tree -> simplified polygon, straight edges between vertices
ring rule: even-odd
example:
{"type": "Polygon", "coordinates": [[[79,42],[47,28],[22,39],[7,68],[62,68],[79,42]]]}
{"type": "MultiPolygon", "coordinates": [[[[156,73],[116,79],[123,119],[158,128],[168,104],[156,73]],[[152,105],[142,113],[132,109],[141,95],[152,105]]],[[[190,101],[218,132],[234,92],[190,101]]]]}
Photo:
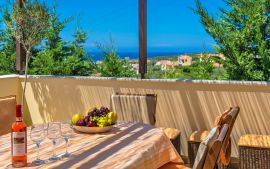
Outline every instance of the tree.
{"type": "MultiPolygon", "coordinates": [[[[73,36],[75,38],[73,42],[59,41],[54,41],[55,46],[51,48],[51,47],[46,45],[43,50],[41,50],[33,59],[33,63],[32,61],[31,66],[30,73],[33,74],[59,75],[64,75],[69,76],[67,75],[78,76],[87,76],[92,74],[95,68],[95,64],[85,50],[83,45],[86,42],[87,34],[80,29],[80,31],[76,31],[73,36]],[[82,33],[85,36],[81,36],[82,33]]],[[[51,44],[50,42],[46,44],[51,44]]]]}
{"type": "Polygon", "coordinates": [[[116,50],[114,46],[114,43],[112,38],[110,38],[110,42],[107,44],[105,44],[97,43],[97,47],[101,50],[104,56],[101,63],[98,68],[97,72],[101,72],[101,76],[108,77],[134,77],[136,76],[136,72],[133,69],[131,64],[130,64],[128,59],[121,59],[117,54],[116,50]]]}
{"type": "Polygon", "coordinates": [[[44,42],[40,47],[41,50],[37,53],[37,55],[33,57],[33,60],[30,65],[29,73],[32,74],[53,75],[62,75],[63,70],[61,65],[63,65],[62,62],[63,62],[66,55],[70,55],[70,52],[66,52],[67,50],[67,42],[63,42],[61,37],[60,34],[61,32],[64,28],[66,24],[70,22],[70,19],[59,20],[61,16],[57,15],[56,9],[56,5],[54,5],[50,16],[48,20],[49,24],[46,32],[43,41],[44,42]]]}
{"type": "MultiPolygon", "coordinates": [[[[78,27],[74,33],[73,37],[74,41],[64,41],[60,34],[68,23],[72,21],[72,18],[61,20],[59,15],[57,14],[56,5],[49,7],[44,3],[40,3],[39,5],[47,9],[48,14],[46,20],[47,24],[42,26],[42,31],[38,35],[39,36],[34,46],[25,45],[28,49],[31,59],[28,59],[26,73],[32,74],[53,75],[66,75],[87,76],[93,74],[94,70],[96,66],[84,48],[87,38],[87,33],[78,27]]],[[[31,26],[31,22],[34,22],[37,16],[30,17],[35,14],[33,10],[39,8],[35,4],[39,2],[38,0],[27,0],[26,4],[23,4],[23,8],[17,8],[15,2],[11,4],[2,10],[2,19],[6,26],[4,29],[0,30],[0,74],[15,73],[16,51],[16,36],[20,33],[17,27],[23,29],[22,27],[31,26]],[[20,12],[25,9],[33,11],[23,14],[27,16],[18,16],[20,12]],[[15,18],[19,21],[24,17],[24,21],[16,27],[15,18]]],[[[31,33],[36,34],[36,29],[33,33],[31,29],[27,29],[23,35],[27,35],[31,33]]],[[[37,14],[41,14],[41,12],[37,10],[37,14]]],[[[29,41],[30,39],[25,40],[29,41]]]]}
{"type": "Polygon", "coordinates": [[[150,60],[151,61],[146,64],[148,64],[147,67],[147,71],[146,78],[163,78],[163,74],[164,74],[162,70],[161,71],[161,66],[157,65],[155,65],[155,64],[157,60],[154,58],[150,60]]]}
{"type": "Polygon", "coordinates": [[[5,25],[12,37],[20,42],[26,52],[25,80],[23,89],[22,100],[22,108],[24,105],[24,97],[26,88],[28,65],[30,60],[32,56],[32,51],[35,46],[41,43],[44,37],[47,30],[49,24],[48,20],[50,16],[50,12],[49,8],[44,4],[46,3],[41,3],[37,0],[28,0],[22,3],[22,7],[15,3],[12,4],[12,11],[10,15],[10,20],[4,20],[5,25]]]}
{"type": "Polygon", "coordinates": [[[170,79],[175,79],[183,77],[182,76],[182,74],[180,70],[181,69],[173,68],[172,69],[164,70],[164,74],[163,78],[170,79]]]}
{"type": "Polygon", "coordinates": [[[87,37],[87,33],[82,30],[82,29],[78,27],[73,35],[74,40],[71,42],[67,41],[63,41],[60,34],[68,22],[69,23],[72,19],[70,18],[61,20],[56,11],[56,7],[54,5],[53,11],[49,19],[49,26],[45,36],[44,43],[41,47],[42,50],[36,55],[38,56],[33,57],[33,61],[30,66],[30,73],[33,74],[58,75],[88,76],[93,73],[94,64],[90,57],[87,53],[84,48],[84,44],[86,43],[87,37]]]}
{"type": "MultiPolygon", "coordinates": [[[[10,31],[6,29],[0,29],[0,74],[5,74],[16,73],[16,66],[15,68],[16,60],[16,40],[10,35],[10,31]]],[[[3,11],[2,9],[2,22],[5,22],[5,20],[10,20],[11,18],[10,14],[8,10],[4,9],[3,11]]]]}
{"type": "Polygon", "coordinates": [[[199,0],[196,0],[196,13],[199,14],[201,22],[205,28],[205,29],[213,38],[216,42],[216,50],[221,53],[226,57],[224,65],[230,79],[237,80],[264,80],[268,81],[270,76],[270,4],[269,0],[223,0],[227,5],[229,9],[220,9],[220,14],[217,16],[211,16],[208,12],[202,5],[199,0]]]}
{"type": "Polygon", "coordinates": [[[63,20],[61,20],[59,14],[58,16],[56,9],[57,11],[57,6],[54,4],[52,8],[52,11],[48,21],[49,21],[49,25],[47,31],[45,35],[45,45],[44,49],[50,49],[52,50],[57,48],[62,41],[62,39],[60,35],[61,31],[65,28],[66,24],[70,23],[72,20],[72,18],[67,18],[63,20]]]}
{"type": "Polygon", "coordinates": [[[73,35],[74,40],[71,44],[70,48],[72,55],[68,57],[67,58],[64,62],[66,72],[65,73],[65,74],[74,75],[87,75],[87,76],[93,73],[94,70],[92,70],[96,67],[94,62],[92,61],[90,57],[87,53],[84,48],[84,44],[86,43],[87,37],[87,33],[84,31],[79,27],[77,27],[76,31],[73,35]]]}
{"type": "Polygon", "coordinates": [[[196,67],[195,74],[196,74],[196,78],[199,79],[210,79],[212,75],[212,74],[214,71],[213,61],[214,61],[212,57],[205,53],[203,53],[202,58],[201,56],[199,62],[198,62],[192,67],[196,67]]]}

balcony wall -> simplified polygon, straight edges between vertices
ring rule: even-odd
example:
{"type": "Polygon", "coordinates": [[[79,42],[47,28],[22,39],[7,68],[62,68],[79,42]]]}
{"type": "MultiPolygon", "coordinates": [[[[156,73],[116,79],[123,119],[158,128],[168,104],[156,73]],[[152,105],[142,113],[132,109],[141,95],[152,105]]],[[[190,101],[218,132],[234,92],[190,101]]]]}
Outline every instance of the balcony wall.
{"type": "MultiPolygon", "coordinates": [[[[72,114],[86,112],[90,107],[103,105],[109,106],[109,102],[110,95],[116,92],[131,93],[155,93],[158,95],[157,104],[157,112],[156,114],[157,126],[174,127],[181,130],[181,142],[182,154],[187,155],[187,147],[186,140],[192,131],[209,129],[212,127],[215,117],[231,106],[239,105],[241,110],[232,134],[233,142],[233,156],[238,157],[237,147],[237,143],[241,135],[250,133],[257,134],[270,134],[270,125],[266,123],[270,121],[270,84],[263,82],[248,82],[226,81],[166,80],[144,80],[126,79],[106,78],[72,77],[31,76],[27,85],[26,98],[28,107],[30,122],[37,123],[52,121],[56,121],[67,120],[71,118],[72,114]]],[[[7,78],[4,81],[0,79],[0,91],[1,95],[7,95],[16,93],[20,95],[21,86],[24,79],[20,76],[19,81],[22,83],[16,87],[16,79],[11,80],[7,78]]]]}
{"type": "MultiPolygon", "coordinates": [[[[7,75],[5,76],[0,76],[0,97],[2,97],[10,95],[20,95],[19,88],[19,80],[17,75],[7,75]]],[[[19,102],[19,98],[17,96],[17,98],[19,102]]]]}

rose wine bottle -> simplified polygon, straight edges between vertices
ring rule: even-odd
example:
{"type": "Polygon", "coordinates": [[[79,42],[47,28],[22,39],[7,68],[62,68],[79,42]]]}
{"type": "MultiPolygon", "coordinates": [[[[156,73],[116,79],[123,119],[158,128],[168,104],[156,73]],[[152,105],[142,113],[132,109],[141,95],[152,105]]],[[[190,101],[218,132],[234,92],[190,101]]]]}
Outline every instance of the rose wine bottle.
{"type": "Polygon", "coordinates": [[[11,142],[12,162],[12,166],[15,167],[25,167],[27,164],[27,131],[26,124],[23,122],[22,115],[21,105],[17,105],[16,108],[16,123],[15,121],[12,125],[11,134],[11,142]]]}

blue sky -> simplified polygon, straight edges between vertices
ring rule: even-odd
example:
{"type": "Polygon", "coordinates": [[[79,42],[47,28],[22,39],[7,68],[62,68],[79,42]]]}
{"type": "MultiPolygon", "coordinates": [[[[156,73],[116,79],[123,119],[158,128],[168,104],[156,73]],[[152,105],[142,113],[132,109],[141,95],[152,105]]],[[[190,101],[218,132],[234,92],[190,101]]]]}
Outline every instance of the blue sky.
{"type": "MultiPolygon", "coordinates": [[[[134,51],[138,50],[138,0],[55,0],[58,4],[58,13],[63,18],[71,17],[71,16],[79,18],[80,22],[75,21],[69,24],[62,33],[63,39],[68,40],[72,40],[72,34],[77,26],[79,25],[89,34],[86,48],[91,51],[95,48],[94,44],[96,41],[101,42],[108,40],[110,35],[114,38],[117,47],[119,51],[134,51]]],[[[168,52],[187,52],[211,50],[214,43],[212,39],[204,30],[199,20],[199,17],[190,9],[195,7],[194,0],[148,0],[148,43],[149,51],[168,52]]],[[[218,7],[225,7],[221,0],[201,0],[204,5],[213,14],[217,12],[218,7]]],[[[54,0],[46,0],[51,4],[54,0]]]]}
{"type": "MultiPolygon", "coordinates": [[[[138,49],[138,0],[71,0],[59,1],[59,13],[62,17],[77,16],[80,18],[80,26],[89,33],[89,39],[86,48],[94,48],[94,41],[106,41],[111,34],[114,39],[117,47],[119,51],[133,51],[138,49]]],[[[150,51],[174,52],[175,51],[186,52],[204,50],[211,50],[214,43],[212,39],[204,30],[200,22],[198,16],[190,9],[195,7],[194,0],[148,0],[148,46],[150,51]]],[[[214,14],[218,12],[218,7],[223,7],[224,5],[221,0],[202,0],[202,2],[209,11],[214,14]]],[[[71,34],[78,23],[75,21],[66,28],[63,33],[63,37],[66,39],[72,39],[71,34]]]]}

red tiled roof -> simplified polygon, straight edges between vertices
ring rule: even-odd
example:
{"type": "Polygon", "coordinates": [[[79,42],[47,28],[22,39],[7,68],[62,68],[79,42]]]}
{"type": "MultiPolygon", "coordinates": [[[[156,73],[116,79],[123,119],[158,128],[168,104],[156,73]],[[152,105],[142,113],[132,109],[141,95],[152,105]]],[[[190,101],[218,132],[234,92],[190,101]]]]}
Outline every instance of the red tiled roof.
{"type": "Polygon", "coordinates": [[[166,60],[162,60],[161,62],[160,60],[160,65],[173,65],[173,62],[166,60]]]}
{"type": "Polygon", "coordinates": [[[183,55],[179,58],[182,59],[192,59],[192,57],[188,55],[183,55]]]}

